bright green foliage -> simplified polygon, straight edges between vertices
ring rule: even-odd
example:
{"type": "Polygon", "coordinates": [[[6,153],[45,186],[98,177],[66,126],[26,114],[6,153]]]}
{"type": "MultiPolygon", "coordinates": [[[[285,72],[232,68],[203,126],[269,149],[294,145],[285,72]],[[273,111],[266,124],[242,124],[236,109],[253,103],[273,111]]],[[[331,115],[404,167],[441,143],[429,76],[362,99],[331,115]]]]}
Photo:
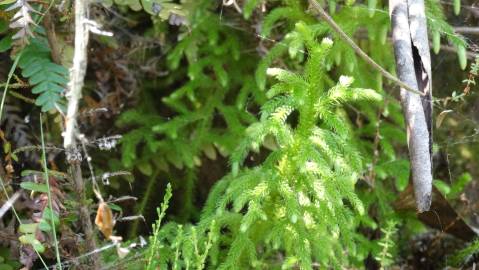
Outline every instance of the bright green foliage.
{"type": "Polygon", "coordinates": [[[21,57],[19,61],[19,66],[22,70],[22,76],[28,78],[29,84],[33,86],[32,93],[40,95],[36,99],[36,105],[41,106],[43,112],[55,109],[62,108],[62,93],[64,93],[68,79],[68,69],[51,61],[50,50],[47,40],[41,37],[37,37],[30,40],[29,44],[22,49],[21,53],[21,57]]]}
{"type": "Polygon", "coordinates": [[[194,11],[189,19],[191,28],[168,53],[168,65],[172,71],[180,75],[175,85],[181,85],[161,101],[176,114],[171,118],[159,118],[157,107],[151,103],[152,94],[146,93],[143,99],[143,107],[124,112],[117,123],[122,127],[132,126],[136,127],[122,137],[122,163],[129,168],[136,167],[146,174],[153,175],[153,171],[143,169],[154,167],[159,168],[163,171],[169,171],[171,165],[180,170],[187,169],[185,201],[183,214],[187,216],[192,206],[192,195],[193,183],[196,178],[194,170],[201,165],[202,154],[211,159],[216,159],[218,154],[229,155],[235,148],[238,141],[243,137],[246,126],[257,120],[248,110],[248,103],[253,100],[261,104],[265,94],[258,90],[252,76],[258,60],[254,55],[243,55],[240,59],[240,51],[246,49],[241,47],[241,39],[251,38],[232,28],[223,24],[218,15],[210,12],[211,2],[203,2],[194,4],[194,11]],[[179,64],[185,57],[188,63],[186,70],[179,64]],[[157,153],[169,153],[161,156],[157,153]]]}
{"type": "Polygon", "coordinates": [[[320,45],[311,38],[311,30],[304,24],[298,23],[297,32],[306,40],[306,47],[310,55],[303,74],[299,75],[282,69],[269,69],[268,73],[280,82],[271,87],[267,94],[270,100],[263,105],[261,120],[248,128],[247,137],[232,156],[233,173],[219,182],[212,192],[204,212],[203,221],[215,220],[219,228],[227,228],[228,234],[222,234],[213,248],[218,250],[221,245],[231,243],[226,259],[221,259],[221,269],[244,269],[247,265],[260,268],[272,264],[278,252],[285,252],[284,268],[298,264],[303,269],[312,269],[312,262],[317,262],[324,266],[346,265],[349,257],[356,256],[355,234],[354,229],[358,224],[358,217],[364,214],[364,208],[354,191],[355,182],[363,166],[361,158],[352,141],[350,126],[341,111],[342,104],[363,100],[378,101],[382,98],[374,90],[351,88],[352,78],[341,76],[338,84],[327,90],[324,83],[325,58],[332,45],[332,41],[325,38],[320,45]],[[278,148],[271,152],[264,163],[256,168],[238,170],[248,151],[257,149],[268,135],[274,136],[278,148]],[[294,111],[299,115],[294,128],[290,116],[294,111]],[[257,246],[263,246],[268,253],[257,252],[257,246]]]}
{"type": "MultiPolygon", "coordinates": [[[[357,137],[366,137],[371,139],[358,141],[360,151],[368,168],[367,175],[371,169],[376,179],[383,181],[387,181],[394,177],[396,187],[400,192],[406,187],[409,177],[409,164],[406,157],[400,157],[394,150],[394,145],[405,145],[406,139],[403,127],[404,125],[400,107],[393,97],[383,92],[383,81],[381,75],[372,69],[364,62],[358,59],[352,49],[338,38],[325,60],[326,68],[337,73],[346,74],[355,78],[355,84],[374,89],[381,93],[388,99],[384,102],[373,107],[369,102],[358,102],[354,105],[360,112],[357,117],[366,117],[367,121],[354,130],[357,137]],[[377,147],[373,142],[377,136],[379,138],[377,147]],[[374,152],[378,152],[378,157],[374,156],[374,152]]],[[[387,37],[389,29],[389,18],[387,12],[375,12],[371,18],[368,9],[363,6],[358,5],[349,7],[343,7],[333,16],[335,20],[348,35],[352,36],[361,29],[367,29],[368,35],[362,40],[358,40],[359,45],[377,62],[388,70],[394,70],[394,58],[391,48],[387,42],[387,37]]],[[[287,52],[292,59],[301,61],[304,57],[304,40],[296,31],[286,34],[284,40],[274,46],[259,64],[256,74],[256,79],[259,86],[262,90],[267,82],[266,75],[266,69],[273,61],[287,52]]],[[[379,182],[375,187],[367,191],[362,198],[372,203],[369,207],[379,203],[382,214],[388,215],[393,211],[388,204],[396,196],[388,191],[389,186],[385,187],[379,182]]],[[[321,37],[329,34],[336,36],[324,22],[310,19],[310,27],[313,31],[313,37],[321,37]]],[[[326,85],[333,86],[333,81],[330,77],[330,73],[325,73],[324,77],[326,85]]],[[[304,10],[298,9],[297,12],[304,12],[299,16],[306,19],[309,15],[304,10]]],[[[269,15],[264,19],[268,21],[269,15]]],[[[295,8],[291,4],[289,8],[295,8]]],[[[273,25],[278,23],[269,23],[273,25]]]]}
{"type": "MultiPolygon", "coordinates": [[[[91,44],[125,49],[125,58],[114,59],[121,65],[139,65],[149,72],[142,78],[137,72],[139,89],[120,108],[128,108],[133,100],[137,104],[121,113],[115,124],[123,130],[121,161],[108,156],[110,166],[142,174],[134,180],[132,194],[143,188],[135,212],[149,218],[148,209],[157,191],[156,181],[167,178],[176,180],[167,189],[146,249],[138,250],[129,269],[241,269],[323,269],[362,268],[366,260],[376,260],[384,268],[395,264],[398,242],[419,227],[416,219],[400,215],[391,207],[398,193],[407,189],[409,174],[403,118],[395,94],[386,93],[381,75],[356,55],[323,20],[317,18],[304,0],[250,0],[238,1],[184,0],[107,0],[100,3],[113,11],[91,17],[100,22],[105,18],[115,18],[102,24],[116,33],[106,44],[103,37],[91,36],[91,44]],[[201,213],[193,208],[202,206],[195,199],[195,190],[206,192],[212,182],[216,182],[201,213]],[[173,217],[166,222],[166,210],[171,205],[173,217]],[[131,61],[139,52],[145,61],[131,61]],[[173,188],[175,192],[175,203],[170,203],[173,188]],[[213,179],[201,179],[204,174],[213,179]]],[[[369,0],[360,2],[329,0],[321,2],[339,25],[373,60],[394,74],[394,59],[388,37],[390,29],[386,0],[369,0]]],[[[34,37],[23,35],[28,43],[14,45],[22,76],[27,79],[43,111],[62,108],[62,95],[67,83],[68,69],[52,62],[50,49],[43,29],[37,26],[34,37]]],[[[458,50],[460,67],[466,67],[466,44],[445,21],[439,0],[427,0],[428,23],[434,51],[439,52],[442,35],[458,50]]],[[[71,221],[47,208],[39,224],[24,224],[18,228],[22,244],[34,246],[48,256],[51,247],[35,238],[35,231],[54,232],[62,217],[61,230],[71,221]]],[[[453,185],[443,185],[441,190],[451,198],[457,198],[472,176],[464,173],[453,185]]],[[[0,43],[0,51],[10,50],[12,37],[19,30],[16,26],[8,32],[6,21],[0,21],[0,32],[6,36],[0,43]]],[[[105,78],[105,84],[121,76],[114,72],[104,75],[93,67],[98,57],[95,50],[89,56],[89,74],[105,78]]],[[[44,193],[49,190],[45,184],[22,182],[20,186],[25,189],[44,193]]],[[[88,75],[85,90],[88,105],[97,101],[96,90],[92,91],[88,75]]],[[[479,68],[477,63],[472,65],[467,84],[473,86],[479,68]]],[[[138,223],[130,227],[131,241],[138,236],[138,223]]],[[[106,195],[111,188],[128,189],[118,185],[101,188],[106,195]]],[[[63,19],[66,23],[70,19],[66,6],[63,19]]],[[[69,210],[78,203],[69,201],[65,204],[69,210]]],[[[57,27],[62,38],[66,27],[57,27]]],[[[86,181],[86,191],[92,182],[86,181]]]]}
{"type": "Polygon", "coordinates": [[[50,233],[54,229],[52,225],[58,226],[60,222],[58,215],[55,211],[51,211],[48,207],[44,209],[41,220],[39,222],[35,223],[21,224],[19,227],[19,231],[22,235],[18,238],[23,244],[30,245],[39,252],[42,253],[45,251],[45,246],[37,239],[35,235],[39,233],[39,230],[43,232],[50,233]]]}
{"type": "Polygon", "coordinates": [[[255,118],[249,113],[243,109],[247,100],[248,95],[256,90],[251,78],[248,74],[254,68],[252,58],[244,57],[239,59],[240,41],[237,34],[230,28],[223,26],[219,20],[212,14],[208,15],[210,19],[206,20],[199,17],[204,10],[198,13],[192,20],[191,26],[194,30],[177,44],[168,55],[168,61],[172,70],[178,69],[180,61],[185,55],[189,63],[187,71],[187,82],[162,101],[178,113],[173,119],[148,116],[152,111],[131,110],[125,113],[117,123],[121,126],[125,126],[131,123],[139,124],[145,128],[134,130],[123,137],[123,163],[130,168],[138,157],[134,149],[142,141],[146,141],[147,148],[142,151],[142,157],[150,157],[160,151],[170,154],[155,161],[162,164],[171,164],[180,169],[184,167],[191,168],[199,165],[199,156],[203,150],[212,149],[217,148],[223,154],[229,153],[235,148],[235,142],[241,137],[246,125],[253,122],[255,118]],[[226,126],[219,126],[212,123],[214,117],[221,117],[226,122],[226,126]],[[226,101],[226,96],[233,90],[239,91],[230,100],[226,101]],[[156,140],[159,135],[164,136],[163,140],[156,140]]]}
{"type": "MultiPolygon", "coordinates": [[[[334,20],[340,23],[341,28],[351,37],[359,30],[366,28],[369,34],[359,43],[364,50],[368,52],[373,59],[387,69],[394,69],[394,59],[391,48],[386,44],[389,27],[389,18],[387,13],[381,13],[377,12],[374,16],[370,17],[367,8],[360,6],[353,6],[349,7],[344,7],[333,16],[334,20]]],[[[382,89],[382,80],[379,74],[371,69],[367,64],[357,58],[354,51],[345,43],[341,40],[337,39],[335,44],[327,58],[325,63],[328,71],[336,69],[341,73],[354,77],[357,85],[368,86],[377,89],[382,89]]],[[[296,7],[292,5],[287,7],[279,7],[270,12],[265,18],[262,30],[263,35],[268,36],[272,31],[271,27],[279,23],[280,19],[285,19],[294,24],[299,18],[306,19],[312,30],[313,37],[324,36],[329,34],[336,38],[336,33],[331,30],[327,24],[314,18],[301,7],[296,7]],[[277,16],[276,13],[284,13],[284,17],[277,16]]],[[[287,28],[285,38],[281,43],[277,43],[259,65],[256,77],[257,82],[262,90],[266,81],[265,72],[267,67],[271,61],[286,52],[293,59],[301,60],[304,56],[304,40],[294,32],[289,33],[287,28]]],[[[329,86],[332,86],[332,81],[327,74],[326,79],[329,86]]]]}
{"type": "Polygon", "coordinates": [[[460,13],[461,5],[461,1],[459,0],[454,0],[453,3],[454,13],[455,15],[459,15],[460,13]]]}
{"type": "Polygon", "coordinates": [[[195,226],[187,225],[189,226],[178,225],[174,223],[169,223],[164,226],[160,226],[161,222],[164,217],[172,195],[171,185],[168,184],[162,205],[157,209],[158,217],[157,221],[153,226],[154,233],[150,238],[150,245],[147,251],[147,265],[145,269],[171,269],[175,270],[180,269],[204,269],[208,253],[213,243],[217,239],[213,239],[213,231],[216,231],[215,222],[211,223],[205,242],[199,241],[197,230],[195,226]]]}
{"type": "MultiPolygon", "coordinates": [[[[283,252],[287,256],[280,264],[287,268],[297,265],[304,269],[312,269],[312,262],[319,262],[322,266],[348,265],[348,258],[358,256],[356,242],[358,236],[354,230],[364,212],[363,205],[354,193],[355,182],[363,167],[361,157],[351,142],[352,134],[347,120],[341,112],[342,104],[366,100],[376,102],[382,99],[374,90],[351,88],[352,78],[341,75],[338,84],[328,90],[324,86],[325,58],[332,45],[331,39],[324,39],[320,45],[311,37],[310,29],[300,22],[297,26],[297,33],[305,39],[310,54],[303,76],[281,69],[274,68],[267,71],[280,82],[271,87],[267,94],[269,99],[262,108],[261,120],[247,128],[247,136],[232,156],[233,172],[218,183],[211,193],[199,226],[209,237],[203,249],[208,250],[211,244],[210,261],[222,269],[244,269],[248,267],[263,268],[276,263],[278,253],[283,252]],[[267,136],[273,136],[277,144],[276,150],[272,151],[263,164],[254,168],[238,169],[248,152],[259,148],[267,136]],[[288,118],[294,111],[299,115],[294,127],[288,118]],[[263,247],[265,253],[256,251],[259,246],[263,247]],[[229,246],[226,250],[220,247],[229,246]]],[[[178,246],[183,236],[183,228],[169,223],[162,231],[169,248],[162,246],[163,256],[176,266],[179,253],[184,256],[182,267],[187,267],[190,250],[186,245],[178,252],[178,246]]],[[[196,235],[196,230],[191,226],[189,235],[196,235]]]]}
{"type": "MultiPolygon", "coordinates": [[[[440,1],[436,0],[429,0],[425,1],[426,5],[426,11],[428,27],[432,36],[433,43],[432,43],[434,52],[438,53],[440,49],[440,37],[441,35],[445,36],[447,40],[457,48],[458,52],[458,58],[461,69],[465,69],[467,64],[466,51],[466,47],[467,45],[465,41],[462,37],[455,34],[453,27],[446,22],[444,14],[440,1]]],[[[460,0],[455,1],[454,8],[456,13],[456,2],[460,2],[460,0]]]]}
{"type": "Polygon", "coordinates": [[[449,186],[446,182],[439,180],[435,180],[433,183],[436,188],[449,200],[453,200],[458,199],[458,198],[463,191],[467,184],[468,184],[472,181],[472,177],[469,173],[465,173],[461,175],[454,181],[449,186]]]}
{"type": "MultiPolygon", "coordinates": [[[[121,127],[133,128],[122,138],[122,163],[128,168],[137,168],[144,174],[150,177],[155,174],[154,167],[167,172],[172,164],[178,170],[187,170],[185,182],[189,190],[184,195],[191,203],[190,193],[196,180],[196,170],[201,164],[202,154],[216,160],[218,153],[227,157],[231,155],[239,139],[243,137],[246,126],[256,121],[250,110],[265,101],[263,91],[267,85],[266,70],[275,61],[286,53],[290,56],[286,64],[293,62],[292,68],[297,69],[305,56],[305,41],[297,32],[293,31],[295,23],[301,19],[312,29],[312,38],[336,34],[323,22],[318,20],[308,12],[307,6],[303,1],[290,0],[286,1],[272,1],[276,6],[267,12],[262,22],[260,36],[265,39],[279,32],[285,38],[275,43],[261,60],[248,53],[240,53],[251,49],[244,46],[246,40],[254,41],[254,34],[237,30],[237,26],[226,17],[213,12],[215,4],[210,1],[188,2],[181,6],[182,13],[187,14],[188,27],[179,36],[180,41],[172,47],[166,47],[168,64],[175,77],[161,87],[178,87],[161,101],[175,113],[173,117],[160,117],[157,105],[152,102],[155,96],[154,91],[143,91],[140,106],[122,114],[117,123],[121,127]],[[250,75],[256,68],[255,79],[250,75]]],[[[397,186],[401,191],[407,182],[408,166],[404,159],[397,159],[392,145],[405,142],[401,112],[397,103],[389,103],[383,108],[384,114],[378,117],[378,107],[371,106],[366,102],[358,102],[357,106],[368,119],[367,125],[356,130],[358,136],[376,136],[376,122],[385,116],[392,120],[379,127],[381,154],[376,167],[382,179],[397,175],[397,186]]],[[[375,12],[373,17],[364,5],[343,6],[334,14],[334,18],[348,35],[352,36],[361,29],[367,29],[368,35],[357,43],[377,62],[387,69],[394,70],[394,59],[391,48],[387,42],[389,19],[387,12],[375,12]]],[[[353,50],[338,38],[324,62],[327,70],[354,77],[356,85],[382,91],[382,76],[356,57],[353,50]]],[[[367,163],[372,163],[374,149],[370,141],[359,141],[360,146],[367,163]]],[[[439,11],[429,27],[441,31],[449,29],[439,11]]],[[[244,16],[250,13],[249,8],[259,7],[262,1],[247,1],[244,5],[244,16]]],[[[324,76],[326,86],[331,87],[335,84],[327,72],[324,76]]]]}
{"type": "MultiPolygon", "coordinates": [[[[160,117],[149,92],[141,98],[141,107],[124,113],[118,122],[120,126],[135,126],[123,139],[123,164],[137,168],[145,174],[156,175],[152,167],[169,170],[170,164],[186,172],[188,180],[180,184],[188,187],[188,192],[181,194],[183,200],[191,200],[192,181],[204,155],[215,160],[218,152],[231,160],[232,172],[219,181],[210,193],[198,226],[167,223],[158,233],[158,266],[166,269],[203,268],[204,264],[210,269],[291,268],[311,269],[315,263],[325,267],[360,267],[370,253],[385,266],[393,264],[395,230],[404,219],[389,225],[385,221],[397,217],[391,205],[398,192],[405,189],[409,176],[408,158],[396,152],[397,146],[405,146],[404,125],[399,105],[391,95],[384,93],[382,77],[356,56],[353,50],[338,38],[327,25],[310,14],[304,0],[270,1],[258,32],[263,41],[275,40],[261,60],[246,53],[245,41],[252,34],[236,31],[237,25],[211,11],[215,6],[209,1],[199,1],[194,5],[188,5],[189,29],[179,35],[179,42],[167,50],[168,67],[176,76],[161,86],[181,85],[162,102],[175,112],[172,118],[160,117]],[[242,165],[255,152],[266,153],[266,160],[251,168],[242,165]],[[360,227],[383,232],[380,240],[373,240],[356,231],[360,227]],[[261,106],[259,121],[250,110],[255,106],[261,106]],[[372,208],[376,215],[370,218],[366,213],[372,208]],[[354,112],[358,120],[353,124],[354,112]]],[[[373,9],[383,6],[381,2],[369,1],[368,5],[338,6],[332,0],[329,4],[334,13],[334,19],[351,38],[368,30],[357,42],[375,61],[388,70],[394,70],[394,58],[388,41],[389,19],[387,12],[373,9]]],[[[444,35],[448,29],[441,14],[431,15],[430,29],[444,35]]],[[[243,17],[250,18],[263,1],[244,1],[243,17]]],[[[463,40],[453,37],[452,41],[462,44],[463,40]]]]}
{"type": "Polygon", "coordinates": [[[162,227],[158,234],[156,236],[160,245],[156,246],[155,251],[159,255],[153,259],[150,269],[170,269],[174,270],[183,269],[195,269],[199,270],[204,269],[207,264],[207,259],[213,242],[217,241],[213,232],[217,232],[215,223],[213,222],[208,229],[205,239],[199,237],[197,226],[187,225],[186,226],[173,223],[169,223],[162,227]]]}
{"type": "Polygon", "coordinates": [[[394,261],[394,251],[396,247],[394,240],[394,236],[397,232],[397,222],[393,220],[387,222],[386,227],[381,230],[383,234],[383,238],[379,242],[379,246],[381,247],[381,251],[379,253],[376,257],[376,260],[382,265],[382,269],[386,269],[386,267],[390,266],[394,261]]]}
{"type": "Polygon", "coordinates": [[[157,208],[158,219],[156,223],[152,227],[154,233],[150,238],[150,245],[148,251],[148,263],[146,269],[155,269],[154,261],[155,263],[155,257],[159,256],[157,255],[160,248],[159,236],[161,225],[162,220],[166,213],[172,194],[171,186],[172,185],[168,184],[164,198],[163,202],[160,208],[157,208]]]}

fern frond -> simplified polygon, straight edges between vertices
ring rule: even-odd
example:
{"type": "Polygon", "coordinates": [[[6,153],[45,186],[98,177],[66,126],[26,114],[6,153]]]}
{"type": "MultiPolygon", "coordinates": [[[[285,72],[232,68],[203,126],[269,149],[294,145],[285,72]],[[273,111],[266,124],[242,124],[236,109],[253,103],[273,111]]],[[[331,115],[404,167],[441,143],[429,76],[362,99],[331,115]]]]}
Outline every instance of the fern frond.
{"type": "Polygon", "coordinates": [[[68,79],[68,70],[64,67],[53,62],[50,57],[50,50],[47,41],[41,37],[36,37],[31,40],[30,44],[24,47],[22,57],[19,62],[19,66],[22,70],[22,76],[23,76],[29,79],[29,83],[33,86],[32,93],[40,95],[36,99],[36,105],[40,106],[44,112],[54,109],[63,108],[62,95],[64,93],[68,79]]]}

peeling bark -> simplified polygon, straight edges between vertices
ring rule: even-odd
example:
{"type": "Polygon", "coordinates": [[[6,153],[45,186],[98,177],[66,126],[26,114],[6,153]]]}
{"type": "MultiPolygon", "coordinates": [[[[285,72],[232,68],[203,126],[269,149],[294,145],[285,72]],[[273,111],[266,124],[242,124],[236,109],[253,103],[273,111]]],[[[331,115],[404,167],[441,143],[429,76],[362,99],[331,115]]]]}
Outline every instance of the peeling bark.
{"type": "MultiPolygon", "coordinates": [[[[83,88],[87,65],[87,49],[89,38],[89,27],[87,23],[88,13],[88,0],[76,0],[74,5],[75,11],[75,34],[73,63],[70,72],[70,80],[68,86],[68,91],[66,96],[68,101],[67,112],[65,122],[64,143],[67,159],[70,163],[70,172],[74,180],[74,188],[79,200],[79,218],[82,229],[85,235],[85,247],[89,252],[96,249],[95,237],[85,190],[85,185],[80,164],[81,160],[81,155],[76,141],[78,137],[79,133],[77,125],[77,116],[83,88]]],[[[89,259],[89,269],[100,269],[100,263],[98,255],[94,254],[89,259]]]]}
{"type": "Polygon", "coordinates": [[[74,49],[73,64],[70,73],[69,89],[67,95],[68,103],[65,127],[64,140],[64,147],[69,153],[76,147],[77,125],[77,117],[79,102],[82,96],[81,90],[84,84],[84,78],[86,73],[87,61],[87,47],[89,39],[89,33],[87,21],[88,1],[84,0],[75,0],[75,34],[74,49]]]}
{"type": "Polygon", "coordinates": [[[399,79],[411,87],[419,90],[423,96],[401,89],[401,102],[406,124],[409,153],[416,205],[418,212],[428,211],[431,204],[432,180],[432,104],[431,81],[431,66],[424,4],[423,0],[389,0],[389,5],[392,28],[392,36],[394,47],[397,71],[399,79]]]}

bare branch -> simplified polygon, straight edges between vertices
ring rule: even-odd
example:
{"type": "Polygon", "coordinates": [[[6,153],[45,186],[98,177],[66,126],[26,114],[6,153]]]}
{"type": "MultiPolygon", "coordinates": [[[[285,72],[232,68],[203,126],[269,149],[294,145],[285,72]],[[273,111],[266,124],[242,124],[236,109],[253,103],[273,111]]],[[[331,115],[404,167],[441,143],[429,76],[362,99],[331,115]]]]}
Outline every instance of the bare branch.
{"type": "Polygon", "coordinates": [[[69,90],[67,94],[68,104],[66,120],[66,127],[64,135],[64,148],[69,151],[76,147],[76,136],[78,135],[77,126],[77,117],[79,102],[82,96],[81,90],[84,84],[84,78],[86,73],[87,61],[87,47],[89,39],[89,34],[88,25],[84,23],[88,20],[87,19],[88,1],[80,0],[75,1],[75,35],[73,64],[70,73],[69,90]]]}
{"type": "Polygon", "coordinates": [[[396,62],[397,72],[401,80],[422,92],[423,97],[401,89],[401,103],[406,122],[409,153],[417,208],[420,213],[429,210],[431,203],[432,181],[432,119],[431,66],[425,13],[423,0],[389,0],[390,15],[392,24],[392,33],[396,62]]]}
{"type": "Polygon", "coordinates": [[[319,4],[316,0],[309,0],[310,5],[319,13],[320,17],[324,19],[330,26],[339,36],[342,40],[348,44],[356,53],[359,56],[371,66],[382,74],[386,78],[406,90],[416,94],[423,95],[423,93],[417,90],[417,88],[412,87],[405,83],[400,80],[383,68],[372,59],[363,51],[355,43],[336,23],[326,12],[319,4]]]}

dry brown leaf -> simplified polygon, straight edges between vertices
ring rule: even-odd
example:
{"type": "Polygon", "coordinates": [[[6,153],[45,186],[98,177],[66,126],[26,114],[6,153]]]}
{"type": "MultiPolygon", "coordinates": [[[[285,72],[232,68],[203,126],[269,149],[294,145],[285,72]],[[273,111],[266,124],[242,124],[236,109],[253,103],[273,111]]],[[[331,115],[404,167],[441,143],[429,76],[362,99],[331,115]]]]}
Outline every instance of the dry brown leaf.
{"type": "Polygon", "coordinates": [[[97,214],[95,219],[95,223],[99,229],[105,237],[105,238],[109,239],[112,234],[114,225],[114,221],[112,212],[110,208],[107,203],[101,201],[98,207],[97,214]]]}

